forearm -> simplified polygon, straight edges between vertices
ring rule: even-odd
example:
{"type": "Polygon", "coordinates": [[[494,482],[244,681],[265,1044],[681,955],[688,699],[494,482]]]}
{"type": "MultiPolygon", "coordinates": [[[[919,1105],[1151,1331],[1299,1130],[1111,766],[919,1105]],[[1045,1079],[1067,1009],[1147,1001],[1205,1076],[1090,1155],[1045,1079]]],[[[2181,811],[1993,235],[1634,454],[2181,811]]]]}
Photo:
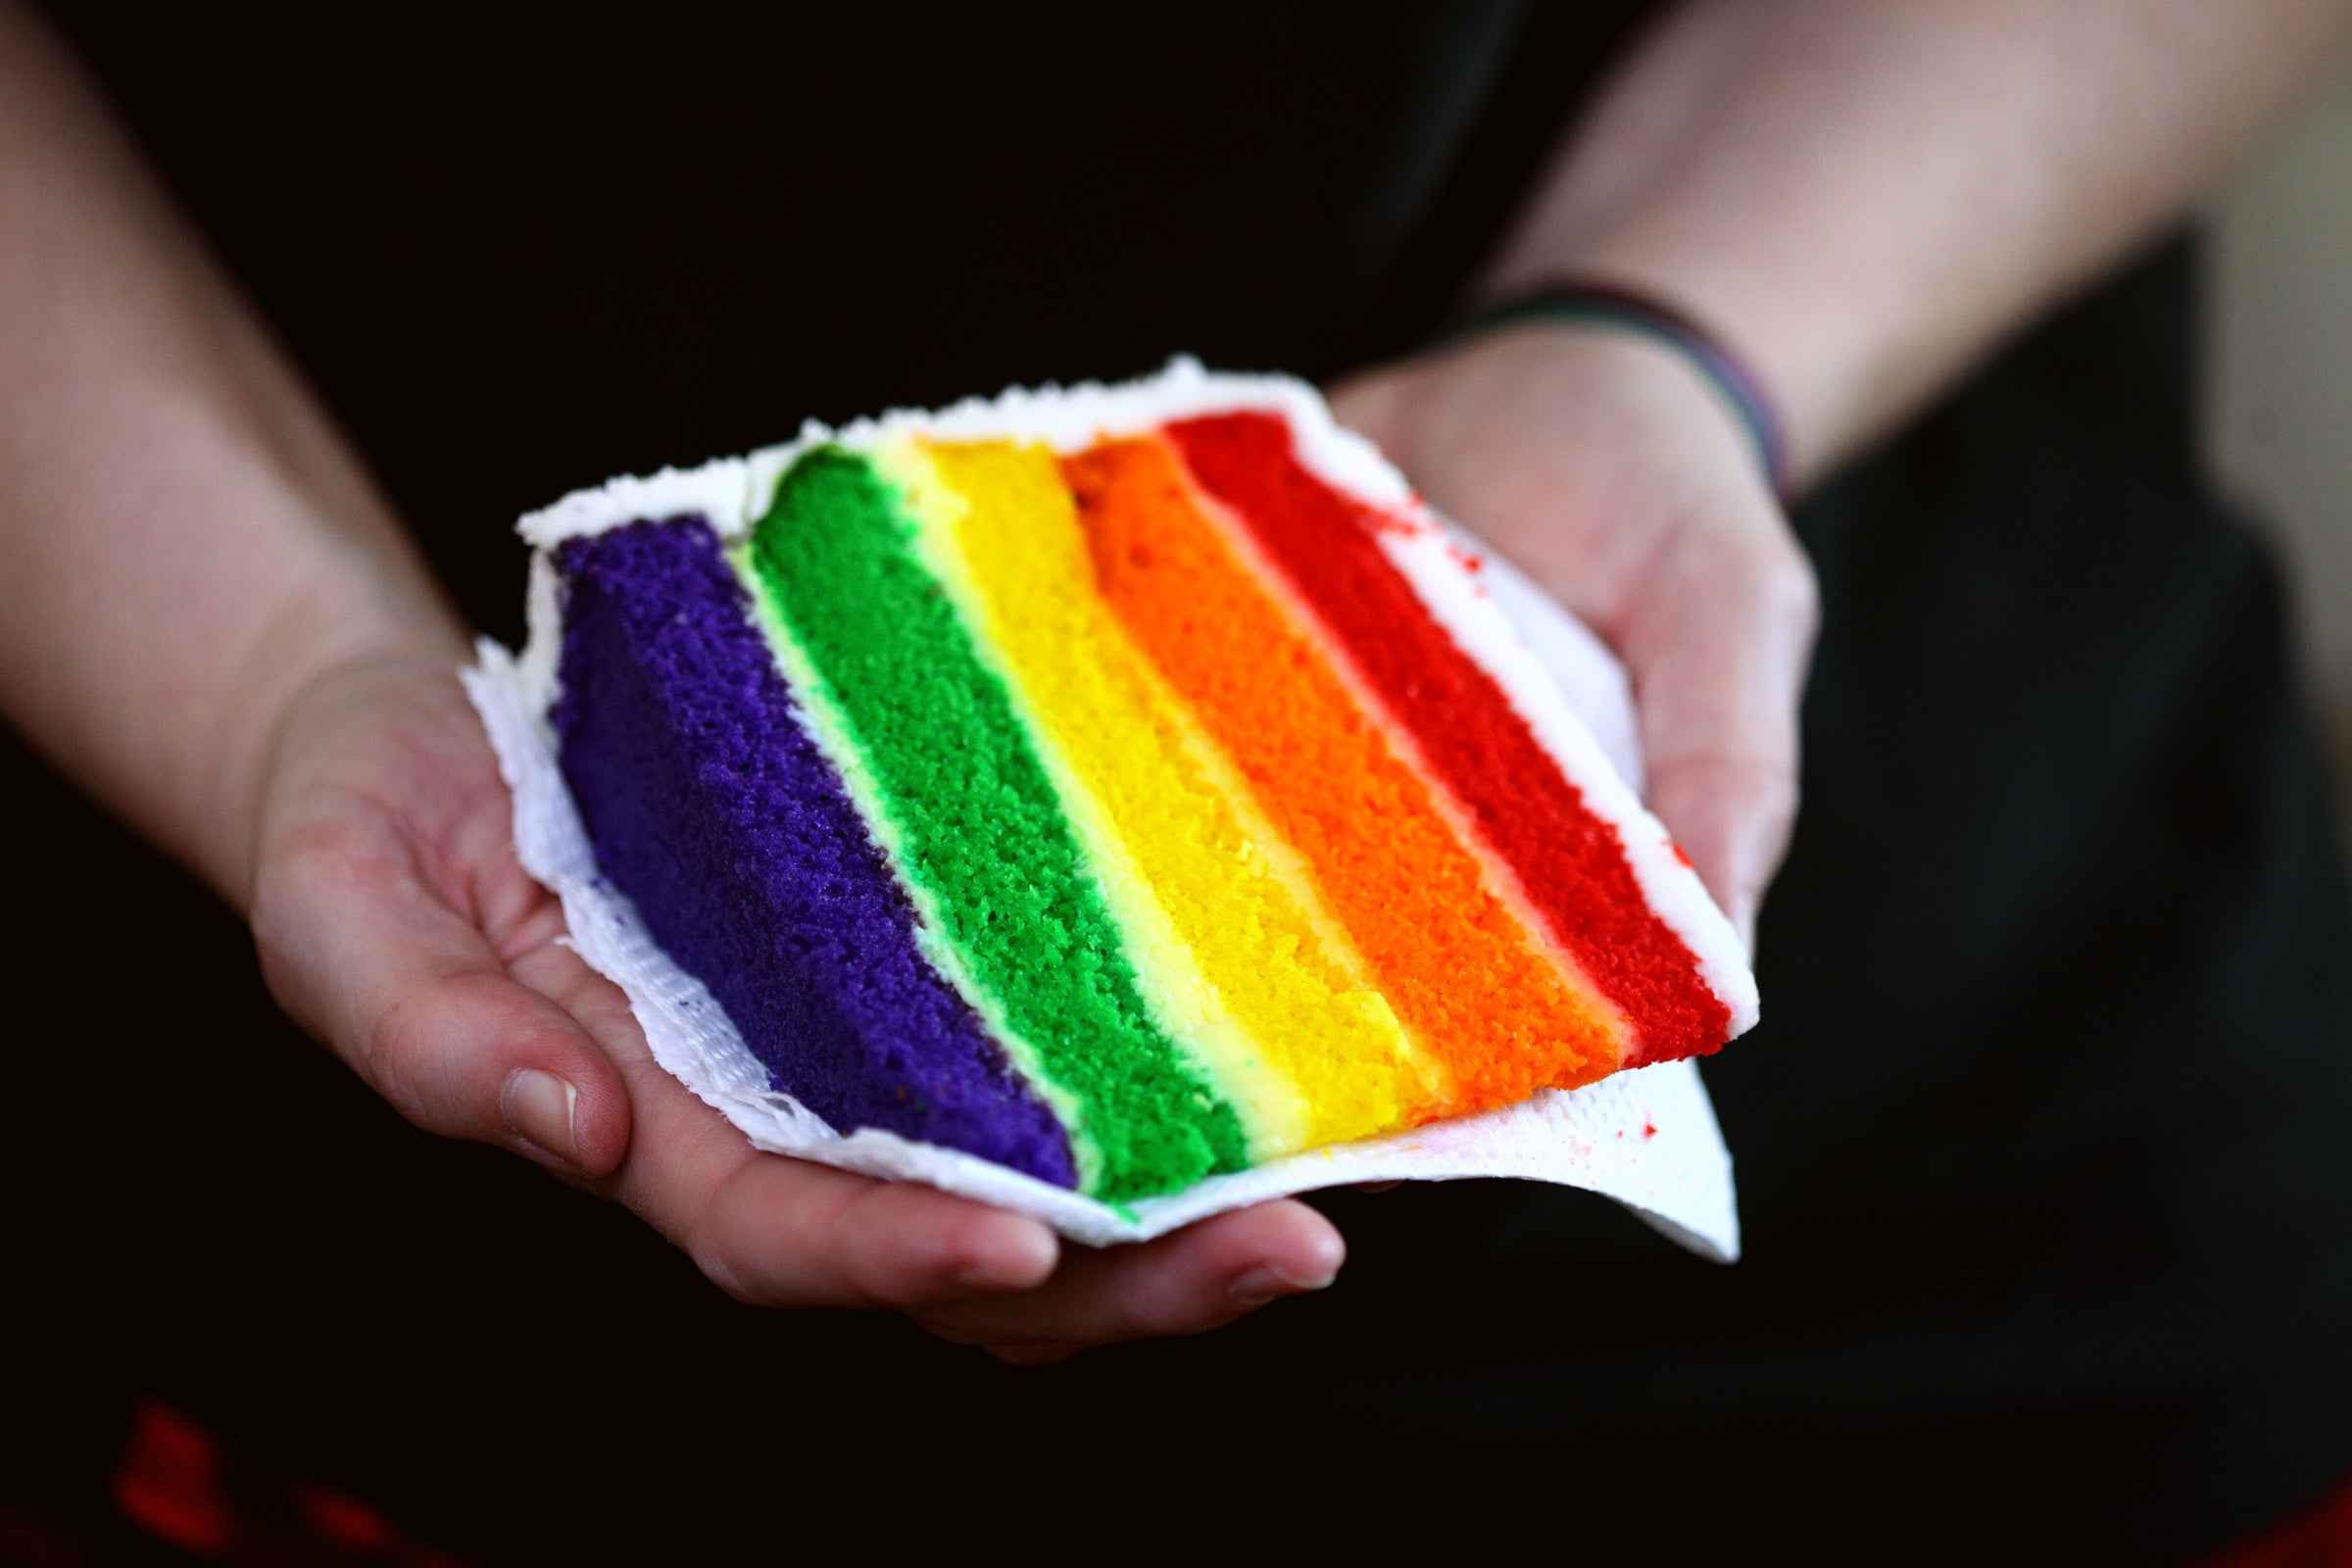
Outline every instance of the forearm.
{"type": "Polygon", "coordinates": [[[1485,283],[1498,291],[1574,273],[1644,286],[1693,313],[1750,360],[1783,407],[1798,479],[1811,478],[1919,407],[2009,330],[2175,219],[2327,54],[2352,11],[2342,0],[1698,0],[1678,10],[1635,50],[1571,135],[1485,283]]]}
{"type": "Polygon", "coordinates": [[[0,0],[0,710],[64,769],[240,904],[246,895],[253,795],[275,719],[290,696],[328,667],[396,650],[459,656],[463,636],[380,498],[274,346],[164,199],[89,86],[35,21],[0,0]]]}

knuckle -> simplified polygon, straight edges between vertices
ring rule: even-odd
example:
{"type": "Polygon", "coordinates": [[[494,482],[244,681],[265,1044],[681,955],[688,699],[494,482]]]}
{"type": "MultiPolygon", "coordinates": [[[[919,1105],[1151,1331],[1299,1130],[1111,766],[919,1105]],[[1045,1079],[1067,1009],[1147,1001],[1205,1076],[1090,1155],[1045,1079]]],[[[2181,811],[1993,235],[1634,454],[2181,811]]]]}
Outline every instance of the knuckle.
{"type": "Polygon", "coordinates": [[[546,1054],[530,1049],[539,1043],[535,1029],[501,1006],[500,984],[494,976],[460,973],[420,981],[390,1000],[362,1035],[359,1070],[410,1120],[440,1135],[505,1142],[505,1119],[497,1102],[509,1070],[526,1056],[546,1054]]]}
{"type": "Polygon", "coordinates": [[[1820,593],[1818,576],[1810,561],[1800,549],[1791,544],[1785,548],[1780,562],[1771,573],[1769,585],[1773,601],[1783,619],[1808,637],[1818,628],[1820,612],[1820,593]]]}
{"type": "Polygon", "coordinates": [[[295,913],[311,911],[347,894],[352,887],[377,884],[406,867],[400,848],[367,826],[338,816],[294,824],[279,831],[269,843],[257,870],[256,898],[270,897],[295,913]]]}
{"type": "Polygon", "coordinates": [[[1774,766],[1760,772],[1751,782],[1753,808],[1757,818],[1779,832],[1794,820],[1800,802],[1800,786],[1793,770],[1783,766],[1774,766]]]}
{"type": "Polygon", "coordinates": [[[987,1332],[970,1324],[952,1313],[913,1312],[908,1314],[916,1324],[943,1342],[965,1347],[1000,1344],[987,1332]]]}
{"type": "Polygon", "coordinates": [[[833,1184],[784,1195],[760,1183],[761,1163],[746,1164],[711,1193],[682,1244],[709,1277],[738,1301],[764,1307],[832,1306],[861,1308],[913,1305],[915,1294],[895,1288],[889,1272],[870,1254],[889,1251],[881,1223],[865,1223],[858,1212],[882,1183],[844,1194],[833,1184]]]}
{"type": "Polygon", "coordinates": [[[398,872],[397,851],[375,836],[339,820],[301,823],[274,836],[258,858],[251,893],[248,923],[270,994],[301,1017],[300,997],[318,962],[321,946],[336,931],[338,915],[351,908],[355,894],[387,885],[398,872]]]}
{"type": "MultiPolygon", "coordinates": [[[[841,1270],[845,1284],[868,1304],[906,1308],[940,1299],[947,1292],[947,1277],[955,1259],[956,1251],[923,1230],[891,1226],[884,1216],[873,1216],[882,1222],[870,1224],[853,1211],[841,1220],[841,1270]]],[[[865,1205],[862,1198],[853,1204],[853,1210],[865,1205]]]]}
{"type": "Polygon", "coordinates": [[[320,907],[330,905],[343,877],[337,858],[305,844],[285,844],[274,847],[256,868],[249,922],[266,959],[271,955],[290,955],[320,907]]]}
{"type": "MultiPolygon", "coordinates": [[[[739,1227],[733,1222],[742,1202],[737,1178],[720,1183],[697,1203],[682,1207],[669,1239],[689,1257],[708,1280],[739,1304],[762,1307],[788,1304],[787,1294],[771,1270],[753,1266],[756,1255],[740,1245],[739,1227]]],[[[799,1245],[793,1232],[788,1228],[779,1239],[768,1240],[767,1246],[791,1248],[799,1245]]]]}
{"type": "Polygon", "coordinates": [[[1810,559],[1784,523],[1776,518],[1772,526],[1751,536],[1743,557],[1741,574],[1754,601],[1778,621],[1808,625],[1818,609],[1818,579],[1810,559]]]}
{"type": "Polygon", "coordinates": [[[742,1305],[763,1307],[780,1304],[774,1295],[748,1282],[721,1250],[688,1243],[682,1248],[707,1279],[732,1300],[742,1305]]]}
{"type": "Polygon", "coordinates": [[[1242,1315],[1239,1306],[1219,1289],[1212,1294],[1197,1287],[1190,1289],[1152,1289],[1122,1292],[1112,1300],[1096,1325],[1100,1341],[1110,1343],[1180,1337],[1204,1332],[1242,1315]]]}
{"type": "Polygon", "coordinates": [[[359,1042],[361,1058],[355,1065],[379,1094],[414,1123],[435,1133],[447,1132],[429,1090],[432,1024],[429,1014],[432,1010],[429,999],[410,994],[396,1000],[377,1017],[359,1042]]]}

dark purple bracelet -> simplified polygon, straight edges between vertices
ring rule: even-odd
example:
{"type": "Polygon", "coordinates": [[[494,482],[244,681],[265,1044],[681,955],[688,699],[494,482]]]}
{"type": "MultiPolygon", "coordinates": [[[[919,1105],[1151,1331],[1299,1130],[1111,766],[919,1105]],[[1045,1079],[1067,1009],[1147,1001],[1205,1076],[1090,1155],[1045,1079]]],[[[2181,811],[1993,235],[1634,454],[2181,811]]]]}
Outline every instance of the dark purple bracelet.
{"type": "Polygon", "coordinates": [[[1625,327],[1678,351],[1717,389],[1748,431],[1774,493],[1786,503],[1790,491],[1785,431],[1770,397],[1758,379],[1717,339],[1677,309],[1634,290],[1600,283],[1559,283],[1513,294],[1478,309],[1445,334],[1446,340],[1519,321],[1596,322],[1625,327]]]}

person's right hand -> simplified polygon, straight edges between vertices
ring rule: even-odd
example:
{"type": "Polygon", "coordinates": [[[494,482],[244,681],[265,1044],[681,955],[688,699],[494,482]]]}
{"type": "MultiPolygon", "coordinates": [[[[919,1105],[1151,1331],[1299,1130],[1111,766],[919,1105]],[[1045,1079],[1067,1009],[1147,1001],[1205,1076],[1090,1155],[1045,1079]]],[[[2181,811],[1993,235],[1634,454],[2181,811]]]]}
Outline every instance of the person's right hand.
{"type": "Polygon", "coordinates": [[[561,905],[520,867],[511,842],[511,801],[479,723],[457,683],[455,642],[342,666],[308,684],[277,725],[257,804],[251,918],[266,975],[276,1000],[412,1120],[429,1132],[502,1145],[628,1206],[688,1252],[718,1287],[752,1304],[905,1309],[940,1334],[1018,1362],[1053,1360],[1097,1343],[1208,1331],[1282,1296],[1329,1284],[1345,1255],[1337,1230],[1305,1204],[1283,1200],[1218,1216],[1152,1243],[1099,1250],[1062,1248],[1045,1225],[918,1184],[883,1182],[754,1150],[741,1133],[655,1062],[623,996],[566,946],[561,905]]]}

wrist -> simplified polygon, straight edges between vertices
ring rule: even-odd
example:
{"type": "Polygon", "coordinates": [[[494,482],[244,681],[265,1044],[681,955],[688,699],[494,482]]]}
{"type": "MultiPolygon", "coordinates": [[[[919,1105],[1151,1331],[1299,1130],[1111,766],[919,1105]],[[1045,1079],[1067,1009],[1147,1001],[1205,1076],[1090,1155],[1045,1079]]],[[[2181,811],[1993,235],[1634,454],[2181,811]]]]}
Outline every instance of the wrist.
{"type": "Polygon", "coordinates": [[[1770,490],[1785,504],[1793,481],[1786,426],[1773,394],[1738,352],[1690,315],[1654,294],[1614,284],[1586,280],[1544,283],[1505,294],[1474,309],[1452,335],[1469,337],[1519,323],[1581,326],[1628,333],[1668,350],[1702,380],[1744,432],[1770,490]]]}
{"type": "Polygon", "coordinates": [[[1638,540],[1653,537],[1655,519],[1728,511],[1746,517],[1780,517],[1747,432],[1709,382],[1678,352],[1642,335],[1587,322],[1523,318],[1446,342],[1413,360],[1367,372],[1334,390],[1335,409],[1396,461],[1428,500],[1546,581],[1584,583],[1640,566],[1638,540]],[[1602,536],[1626,545],[1627,554],[1598,563],[1587,547],[1602,536]]]}
{"type": "Polygon", "coordinates": [[[1920,358],[1919,339],[1935,331],[1939,311],[1893,279],[1838,269],[1815,249],[1789,254],[1770,246],[1744,247],[1639,220],[1543,262],[1528,258],[1500,269],[1480,289],[1480,299],[1498,299],[1557,282],[1604,281],[1665,304],[1700,326],[1763,387],[1780,419],[1790,499],[1880,431],[1885,420],[1910,394],[1900,368],[1920,358]]]}

